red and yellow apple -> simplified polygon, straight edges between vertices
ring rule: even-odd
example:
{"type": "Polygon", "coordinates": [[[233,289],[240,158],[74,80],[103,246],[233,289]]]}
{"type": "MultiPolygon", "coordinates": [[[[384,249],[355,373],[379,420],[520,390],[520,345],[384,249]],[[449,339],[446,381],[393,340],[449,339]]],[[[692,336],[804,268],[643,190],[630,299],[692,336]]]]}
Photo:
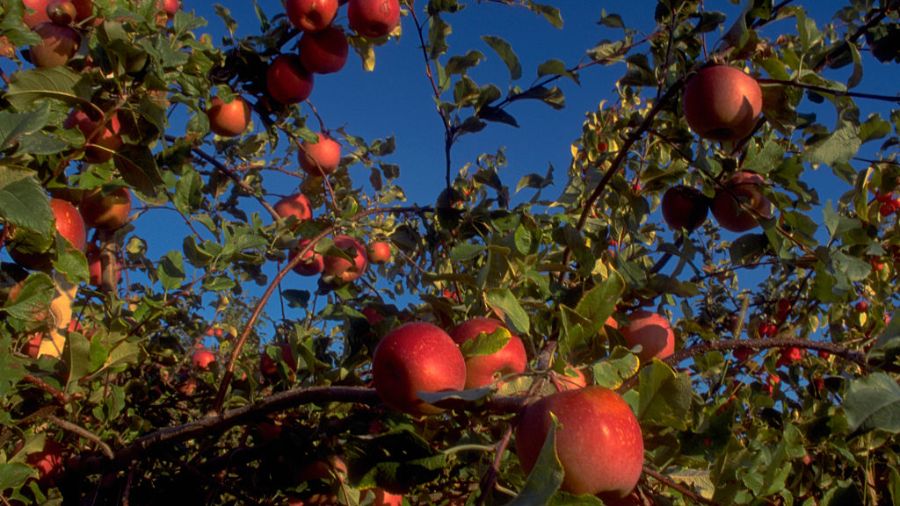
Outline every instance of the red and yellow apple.
{"type": "Polygon", "coordinates": [[[772,214],[771,203],[761,190],[766,181],[758,174],[746,171],[741,171],[730,177],[716,193],[712,203],[712,214],[723,228],[735,232],[743,232],[755,228],[758,224],[758,217],[765,219],[771,218],[772,214]]]}
{"type": "Polygon", "coordinates": [[[607,493],[624,497],[634,489],[642,472],[644,452],[641,428],[629,405],[616,393],[606,388],[593,386],[552,394],[525,408],[516,426],[516,449],[523,469],[529,473],[534,466],[549,432],[551,411],[557,418],[559,423],[556,435],[556,450],[564,471],[564,479],[561,489],[574,494],[590,494],[607,493]]]}
{"type": "Polygon", "coordinates": [[[278,102],[285,105],[295,104],[307,99],[312,92],[314,80],[313,75],[303,67],[299,56],[291,54],[282,54],[275,58],[267,69],[266,76],[266,85],[269,95],[278,102]]]}
{"type": "MultiPolygon", "coordinates": [[[[302,276],[312,276],[321,273],[324,269],[324,259],[321,254],[315,252],[314,248],[310,248],[303,256],[303,258],[292,270],[302,276]]],[[[309,245],[311,241],[308,239],[302,239],[290,253],[290,259],[293,260],[297,254],[309,245]]]]}
{"type": "Polygon", "coordinates": [[[400,24],[400,7],[399,0],[350,0],[348,8],[349,27],[366,38],[379,38],[389,34],[400,24]]]}
{"type": "Polygon", "coordinates": [[[306,32],[314,32],[322,30],[330,25],[335,17],[338,10],[339,4],[338,0],[287,0],[285,3],[286,14],[288,18],[295,27],[306,32]]]}
{"type": "Polygon", "coordinates": [[[686,82],[683,97],[683,110],[689,126],[700,136],[709,139],[721,141],[737,141],[749,135],[753,130],[762,109],[762,91],[756,80],[739,69],[724,65],[717,65],[703,68],[686,82]]]}
{"type": "Polygon", "coordinates": [[[392,253],[390,244],[385,241],[376,241],[369,244],[367,248],[367,253],[369,261],[374,264],[384,264],[390,261],[392,253]]]}
{"type": "MultiPolygon", "coordinates": [[[[520,374],[524,372],[527,364],[527,356],[523,342],[517,335],[511,335],[509,340],[503,348],[491,354],[472,356],[466,359],[466,376],[465,389],[477,388],[493,384],[501,376],[512,374],[520,374]]],[[[473,318],[459,325],[452,330],[449,335],[459,345],[469,340],[475,339],[481,334],[491,334],[501,327],[505,327],[500,321],[489,318],[473,318]]]]}
{"type": "Polygon", "coordinates": [[[86,140],[84,152],[86,161],[90,163],[103,163],[111,159],[124,143],[121,137],[121,125],[117,114],[112,114],[105,126],[101,130],[100,126],[101,118],[91,115],[84,111],[75,109],[68,116],[62,125],[66,128],[79,128],[86,140]]]}
{"type": "Polygon", "coordinates": [[[50,68],[65,65],[75,54],[78,50],[81,40],[80,36],[77,31],[67,26],[62,26],[46,21],[33,29],[42,38],[39,43],[30,47],[30,60],[37,68],[50,68]]]}
{"type": "Polygon", "coordinates": [[[220,136],[227,137],[232,137],[240,135],[246,130],[250,122],[251,116],[251,112],[249,104],[242,97],[236,97],[230,102],[226,102],[218,97],[214,97],[210,102],[209,106],[206,112],[209,122],[211,131],[220,136]]]}
{"type": "Polygon", "coordinates": [[[324,259],[324,274],[333,280],[343,283],[351,282],[357,279],[365,273],[368,265],[366,250],[364,246],[354,238],[346,235],[339,235],[334,238],[334,246],[342,250],[350,250],[350,255],[353,256],[353,261],[349,260],[341,256],[325,254],[324,259]]]}
{"type": "Polygon", "coordinates": [[[426,403],[419,398],[418,393],[463,390],[466,380],[466,365],[465,360],[457,345],[447,333],[433,324],[422,322],[406,323],[390,332],[379,342],[374,352],[372,370],[374,387],[382,401],[395,409],[413,414],[433,414],[441,412],[440,408],[426,403]]]}
{"type": "Polygon", "coordinates": [[[287,218],[292,217],[296,218],[298,222],[306,221],[312,218],[312,214],[311,205],[309,199],[301,193],[297,193],[283,198],[275,204],[274,209],[281,218],[287,218]]]}
{"type": "Polygon", "coordinates": [[[325,176],[335,171],[340,164],[341,156],[341,145],[326,134],[324,133],[317,133],[318,140],[314,142],[305,141],[301,144],[298,159],[302,168],[309,174],[315,176],[325,176]]]}
{"type": "Polygon", "coordinates": [[[303,35],[298,46],[299,55],[303,68],[309,72],[321,74],[336,73],[344,67],[349,53],[349,44],[343,30],[338,27],[330,26],[320,31],[314,32],[308,32],[303,35]]]}
{"type": "Polygon", "coordinates": [[[50,207],[55,219],[56,230],[60,235],[71,243],[73,247],[84,252],[86,245],[86,233],[85,224],[81,215],[75,207],[67,201],[55,198],[50,200],[50,207]]]}
{"type": "Polygon", "coordinates": [[[643,363],[654,358],[664,359],[674,354],[675,336],[669,322],[664,316],[648,311],[641,310],[630,314],[627,326],[623,328],[621,332],[628,346],[633,347],[637,345],[641,346],[639,357],[643,363]]]}
{"type": "Polygon", "coordinates": [[[199,348],[194,351],[191,358],[192,364],[197,368],[201,370],[208,370],[211,364],[215,362],[216,360],[215,354],[211,351],[205,348],[199,348]]]}
{"type": "Polygon", "coordinates": [[[706,221],[709,210],[709,199],[702,194],[699,190],[685,186],[680,185],[669,188],[663,195],[661,205],[663,217],[669,227],[675,230],[685,229],[691,231],[699,227],[706,221]]]}
{"type": "Polygon", "coordinates": [[[127,188],[120,187],[106,194],[100,190],[96,190],[85,195],[81,200],[80,209],[81,214],[87,226],[108,231],[119,229],[127,223],[131,209],[131,195],[127,188]]]}

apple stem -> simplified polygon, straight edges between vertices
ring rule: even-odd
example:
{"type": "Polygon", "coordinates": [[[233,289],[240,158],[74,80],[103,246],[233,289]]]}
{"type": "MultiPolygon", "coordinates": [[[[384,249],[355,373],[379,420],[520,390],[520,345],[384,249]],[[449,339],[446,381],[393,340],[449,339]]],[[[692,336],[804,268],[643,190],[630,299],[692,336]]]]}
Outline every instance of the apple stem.
{"type": "Polygon", "coordinates": [[[490,468],[484,476],[480,484],[481,493],[478,498],[476,504],[478,506],[483,506],[489,495],[489,492],[495,488],[499,474],[503,456],[510,442],[513,430],[511,426],[506,429],[500,441],[496,444],[495,451],[495,455],[490,468]]]}

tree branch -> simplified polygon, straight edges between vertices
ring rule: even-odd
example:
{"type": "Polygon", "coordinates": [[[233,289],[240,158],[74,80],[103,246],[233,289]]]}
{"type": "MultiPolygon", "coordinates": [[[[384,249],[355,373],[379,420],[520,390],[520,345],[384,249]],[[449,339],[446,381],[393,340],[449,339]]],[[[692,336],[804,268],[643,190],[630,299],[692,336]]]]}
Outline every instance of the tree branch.
{"type": "Polygon", "coordinates": [[[766,84],[778,84],[806,89],[819,93],[837,96],[845,96],[850,97],[885,101],[890,102],[900,103],[900,95],[884,95],[868,93],[856,92],[845,90],[837,90],[820,86],[803,83],[795,81],[766,78],[760,78],[756,81],[766,84]]]}
{"type": "Polygon", "coordinates": [[[643,467],[643,472],[647,475],[662,483],[668,487],[697,502],[703,504],[717,506],[717,503],[702,496],[692,491],[686,487],[676,482],[664,475],[646,466],[643,467]]]}
{"type": "Polygon", "coordinates": [[[53,415],[49,415],[47,419],[54,424],[63,429],[73,433],[83,438],[91,441],[97,444],[105,456],[110,459],[114,459],[114,454],[109,445],[104,442],[101,438],[84,428],[73,423],[61,419],[53,415]]]}

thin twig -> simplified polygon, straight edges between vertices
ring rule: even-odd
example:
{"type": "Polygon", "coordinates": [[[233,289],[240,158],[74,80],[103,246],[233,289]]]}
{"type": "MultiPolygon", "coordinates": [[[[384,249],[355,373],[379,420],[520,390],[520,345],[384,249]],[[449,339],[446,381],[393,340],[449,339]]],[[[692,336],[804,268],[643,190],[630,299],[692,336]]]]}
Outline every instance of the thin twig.
{"type": "Polygon", "coordinates": [[[490,468],[481,481],[480,486],[481,493],[476,504],[480,506],[484,505],[490,492],[494,489],[499,475],[502,458],[510,442],[513,430],[511,425],[507,429],[501,439],[497,444],[495,450],[495,455],[490,468]]]}
{"type": "Polygon", "coordinates": [[[63,406],[67,405],[70,400],[66,394],[60,390],[47,383],[41,379],[31,374],[24,374],[23,380],[36,386],[40,389],[51,395],[55,399],[57,403],[63,406]]]}
{"type": "Polygon", "coordinates": [[[845,96],[850,97],[877,100],[900,103],[900,95],[886,95],[858,92],[854,92],[847,90],[838,90],[791,80],[784,80],[768,78],[758,78],[757,81],[764,84],[778,84],[806,89],[820,93],[837,96],[845,96]]]}
{"type": "Polygon", "coordinates": [[[704,504],[718,506],[718,503],[708,499],[692,491],[686,487],[672,480],[666,476],[644,465],[643,470],[644,473],[674,490],[686,496],[694,501],[704,504]]]}
{"type": "Polygon", "coordinates": [[[84,428],[75,424],[59,418],[53,415],[50,415],[46,418],[52,423],[63,429],[78,435],[95,443],[99,446],[103,454],[109,459],[113,459],[115,456],[110,446],[104,442],[101,438],[84,428]]]}

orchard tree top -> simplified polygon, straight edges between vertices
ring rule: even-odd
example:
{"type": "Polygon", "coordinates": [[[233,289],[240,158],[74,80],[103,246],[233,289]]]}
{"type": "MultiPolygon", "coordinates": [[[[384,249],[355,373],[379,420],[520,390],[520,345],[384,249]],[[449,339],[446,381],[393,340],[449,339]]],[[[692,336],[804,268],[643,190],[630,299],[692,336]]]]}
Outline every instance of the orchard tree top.
{"type": "Polygon", "coordinates": [[[897,70],[900,54],[900,3],[896,0],[713,2],[678,0],[648,3],[640,29],[598,6],[587,46],[534,63],[539,47],[488,31],[478,16],[499,24],[527,15],[566,35],[565,10],[530,0],[291,0],[209,7],[171,0],[9,0],[0,7],[0,486],[0,504],[472,504],[728,504],[879,505],[900,503],[900,297],[900,178],[897,70]],[[343,118],[317,98],[342,79],[361,89],[360,68],[377,76],[387,53],[393,86],[419,90],[376,121],[343,118]],[[555,121],[553,134],[572,132],[565,146],[542,142],[498,143],[498,132],[550,131],[543,113],[560,114],[573,93],[591,100],[575,122],[555,121]],[[535,172],[510,162],[543,149],[546,160],[564,155],[568,167],[535,172]],[[390,134],[416,111],[426,111],[432,122],[410,139],[390,134]],[[213,38],[196,10],[209,11],[225,28],[213,38]],[[600,75],[616,76],[597,88],[583,85],[600,75]],[[417,150],[427,163],[403,163],[417,150]]]}

